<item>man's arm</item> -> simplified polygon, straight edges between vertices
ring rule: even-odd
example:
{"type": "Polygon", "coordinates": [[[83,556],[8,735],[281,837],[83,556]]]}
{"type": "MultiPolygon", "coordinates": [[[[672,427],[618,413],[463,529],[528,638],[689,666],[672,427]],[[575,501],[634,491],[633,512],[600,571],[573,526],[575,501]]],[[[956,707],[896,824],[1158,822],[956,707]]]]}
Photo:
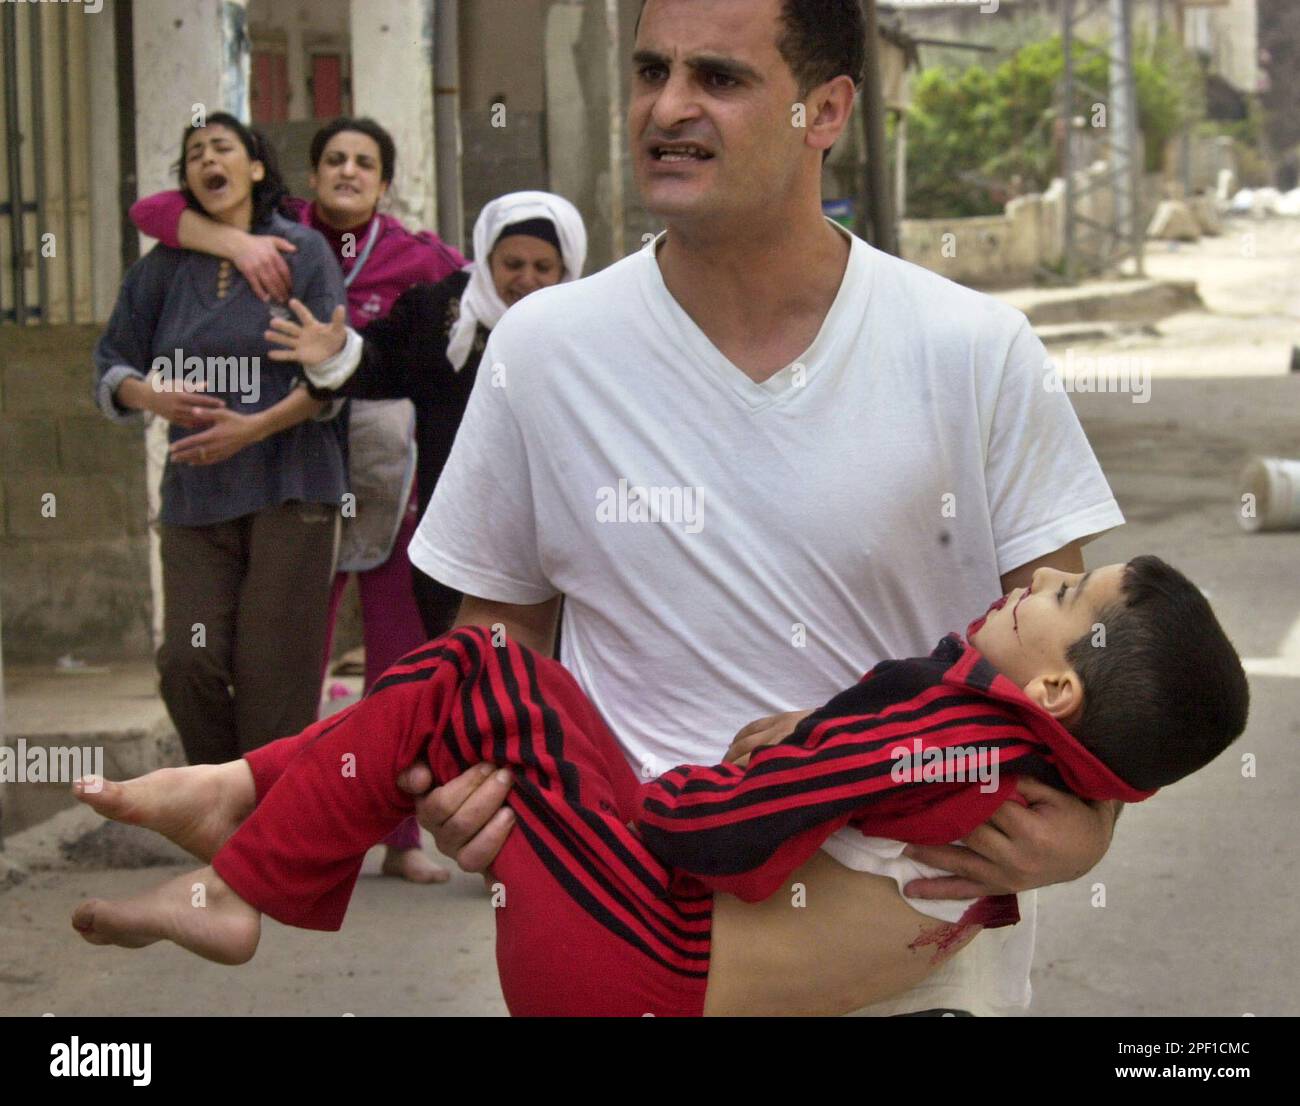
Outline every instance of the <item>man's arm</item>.
{"type": "MultiPolygon", "coordinates": [[[[485,873],[503,846],[515,819],[512,811],[504,806],[512,780],[508,769],[495,770],[492,764],[479,764],[440,787],[428,792],[433,780],[427,765],[418,763],[399,777],[399,785],[409,793],[421,796],[415,803],[418,822],[433,835],[439,852],[456,862],[463,871],[485,873]]],[[[561,596],[536,605],[508,604],[465,595],[458,613],[455,626],[504,626],[507,637],[548,657],[553,650],[561,596]]]]}
{"type": "Polygon", "coordinates": [[[1001,586],[1004,595],[1018,587],[1026,587],[1031,583],[1034,572],[1041,567],[1048,567],[1071,573],[1078,573],[1084,571],[1084,562],[1081,543],[1076,540],[1053,552],[1012,570],[1001,577],[1001,586]]]}
{"type": "MultiPolygon", "coordinates": [[[[1017,788],[1030,805],[1008,802],[962,842],[967,847],[909,845],[905,854],[920,862],[951,871],[954,876],[912,881],[905,889],[910,896],[927,899],[970,898],[986,895],[1022,891],[1078,878],[1093,868],[1107,852],[1122,805],[1119,801],[1088,802],[1028,778],[1021,780],[1017,788]]],[[[1028,585],[1036,568],[1047,566],[1076,574],[1084,569],[1081,543],[1076,541],[1001,576],[1003,592],[1028,585]]]]}
{"type": "Polygon", "coordinates": [[[463,597],[454,626],[479,626],[491,629],[498,625],[504,626],[507,637],[519,644],[545,656],[553,654],[561,596],[556,596],[544,603],[527,605],[503,603],[467,595],[463,597]]]}

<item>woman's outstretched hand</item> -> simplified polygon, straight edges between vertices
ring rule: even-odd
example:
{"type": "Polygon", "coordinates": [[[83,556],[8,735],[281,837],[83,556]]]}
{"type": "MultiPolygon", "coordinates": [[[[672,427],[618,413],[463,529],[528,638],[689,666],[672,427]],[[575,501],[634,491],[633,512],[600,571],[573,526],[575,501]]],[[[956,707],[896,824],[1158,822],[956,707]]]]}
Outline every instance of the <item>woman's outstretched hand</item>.
{"type": "Polygon", "coordinates": [[[300,363],[304,365],[317,365],[342,350],[346,341],[346,308],[342,305],[337,306],[329,322],[320,322],[301,301],[295,298],[289,301],[289,307],[299,321],[277,318],[273,318],[264,336],[267,341],[285,348],[269,351],[270,360],[300,363]]]}

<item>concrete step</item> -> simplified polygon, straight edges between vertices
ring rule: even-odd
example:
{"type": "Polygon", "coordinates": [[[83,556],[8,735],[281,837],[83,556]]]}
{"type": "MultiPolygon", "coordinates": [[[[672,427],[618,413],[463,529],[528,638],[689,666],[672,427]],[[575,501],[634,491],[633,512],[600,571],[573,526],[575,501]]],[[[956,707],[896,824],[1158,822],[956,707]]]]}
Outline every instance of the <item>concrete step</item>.
{"type": "MultiPolygon", "coordinates": [[[[148,660],[68,670],[47,666],[5,666],[5,732],[2,745],[7,748],[5,770],[0,776],[0,843],[65,811],[82,808],[70,794],[69,784],[79,774],[102,773],[109,779],[131,778],[159,768],[186,764],[182,746],[158,693],[156,669],[148,660]],[[16,782],[9,771],[18,759],[45,762],[47,776],[62,768],[58,780],[16,782]],[[57,757],[44,750],[58,750],[57,757]]],[[[320,712],[322,718],[358,701],[363,681],[359,676],[330,674],[320,712]]]]}
{"type": "Polygon", "coordinates": [[[157,691],[156,670],[148,660],[86,669],[61,670],[53,667],[9,666],[5,667],[5,774],[0,779],[0,841],[77,805],[68,788],[74,775],[102,771],[108,777],[117,779],[139,775],[157,768],[184,764],[181,745],[157,691]],[[47,779],[42,782],[15,778],[20,760],[25,774],[39,762],[47,779]]]}
{"type": "Polygon", "coordinates": [[[1077,323],[1149,323],[1181,312],[1206,310],[1195,281],[1142,279],[1090,282],[1077,287],[1011,289],[994,295],[1025,313],[1031,323],[1041,332],[1041,327],[1077,323]]]}
{"type": "Polygon", "coordinates": [[[1035,325],[1033,329],[1042,342],[1048,346],[1079,345],[1089,343],[1112,341],[1138,333],[1157,336],[1160,332],[1154,324],[1129,322],[1125,323],[1111,322],[1073,322],[1055,324],[1035,325]]]}

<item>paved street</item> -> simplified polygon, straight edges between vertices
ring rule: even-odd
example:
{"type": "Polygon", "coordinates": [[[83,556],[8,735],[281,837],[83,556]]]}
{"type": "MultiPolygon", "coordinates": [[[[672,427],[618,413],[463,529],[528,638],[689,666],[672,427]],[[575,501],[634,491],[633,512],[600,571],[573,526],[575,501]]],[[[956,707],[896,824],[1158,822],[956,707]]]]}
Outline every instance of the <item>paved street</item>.
{"type": "MultiPolygon", "coordinates": [[[[1075,402],[1129,523],[1088,548],[1090,566],[1153,551],[1182,568],[1208,592],[1231,636],[1252,670],[1253,718],[1245,737],[1207,771],[1124,813],[1110,855],[1088,878],[1041,893],[1034,1015],[1300,1014],[1300,966],[1288,949],[1300,900],[1292,875],[1300,765],[1290,745],[1300,739],[1300,533],[1247,536],[1237,525],[1237,473],[1252,455],[1300,456],[1300,375],[1287,374],[1291,342],[1300,340],[1300,222],[1236,223],[1225,237],[1173,250],[1152,246],[1150,274],[1198,281],[1208,310],[1164,320],[1158,330],[1074,351],[1078,357],[1118,353],[1151,360],[1150,402],[1134,403],[1130,394],[1075,395],[1075,402]],[[1258,774],[1243,776],[1241,756],[1253,753],[1258,774]]],[[[50,867],[0,896],[0,1011],[19,1014],[503,1014],[495,978],[491,914],[481,881],[460,875],[448,887],[420,888],[379,878],[373,853],[342,935],[307,934],[268,923],[255,961],[243,969],[222,969],[167,946],[134,953],[86,947],[69,929],[67,914],[84,895],[123,896],[177,868],[96,869],[121,848],[143,855],[126,830],[85,841],[69,861],[50,843],[41,858],[50,867]]],[[[159,864],[175,858],[163,847],[150,848],[159,864]]]]}

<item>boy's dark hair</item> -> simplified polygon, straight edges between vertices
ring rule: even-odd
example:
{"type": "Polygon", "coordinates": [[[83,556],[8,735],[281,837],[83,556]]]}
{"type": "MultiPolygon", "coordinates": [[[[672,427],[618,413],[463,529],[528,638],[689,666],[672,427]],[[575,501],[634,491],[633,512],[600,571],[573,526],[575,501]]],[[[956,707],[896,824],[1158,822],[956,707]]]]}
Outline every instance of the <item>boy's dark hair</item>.
{"type": "Polygon", "coordinates": [[[227,128],[237,136],[251,160],[260,161],[264,168],[264,179],[253,183],[251,225],[257,226],[267,221],[274,212],[280,212],[289,193],[280,173],[274,147],[262,133],[247,126],[234,116],[224,111],[209,113],[202,127],[192,123],[184,129],[181,142],[181,155],[175,166],[180,188],[191,208],[202,212],[202,206],[190,190],[186,178],[186,145],[190,136],[196,131],[217,125],[227,128]]]}
{"type": "MultiPolygon", "coordinates": [[[[842,74],[851,77],[856,88],[862,85],[866,57],[866,27],[860,0],[782,0],[780,18],[783,29],[777,40],[777,48],[795,76],[801,98],[814,88],[842,74]]],[[[830,155],[828,148],[823,154],[823,162],[830,155]]],[[[646,0],[640,8],[643,13],[646,0]]]]}
{"type": "Polygon", "coordinates": [[[394,141],[390,133],[374,120],[368,117],[355,117],[341,116],[332,120],[314,133],[310,148],[310,162],[313,169],[317,169],[329,141],[338,134],[349,131],[361,133],[373,139],[379,148],[381,167],[381,180],[386,183],[392,183],[395,171],[396,151],[394,141]]]}
{"type": "Polygon", "coordinates": [[[1086,633],[1070,646],[1066,656],[1084,687],[1084,709],[1074,732],[1076,737],[1124,781],[1138,789],[1154,789],[1174,782],[1206,765],[1238,737],[1246,725],[1250,694],[1242,663],[1202,593],[1190,580],[1156,556],[1145,555],[1128,562],[1121,583],[1121,598],[1098,613],[1104,632],[1104,644],[1093,645],[1094,632],[1086,633]]]}

